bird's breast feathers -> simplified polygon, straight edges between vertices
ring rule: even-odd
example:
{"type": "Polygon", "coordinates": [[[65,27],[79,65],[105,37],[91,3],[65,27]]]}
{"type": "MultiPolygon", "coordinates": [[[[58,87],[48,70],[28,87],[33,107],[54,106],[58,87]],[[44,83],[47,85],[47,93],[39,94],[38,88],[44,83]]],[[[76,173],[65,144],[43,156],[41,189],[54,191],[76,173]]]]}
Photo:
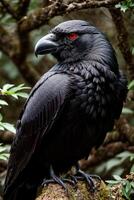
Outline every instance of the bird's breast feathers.
{"type": "MultiPolygon", "coordinates": [[[[105,74],[100,73],[96,68],[90,67],[90,70],[84,69],[79,70],[71,68],[73,76],[73,81],[72,86],[74,93],[74,97],[71,101],[72,107],[74,107],[78,109],[83,112],[86,116],[91,116],[89,117],[93,119],[100,117],[106,117],[111,109],[111,105],[115,103],[116,104],[117,103],[116,98],[117,89],[115,85],[116,81],[115,76],[113,80],[110,79],[112,78],[107,76],[107,78],[106,79],[105,74]]],[[[112,72],[108,72],[109,74],[111,73],[112,75],[112,72]]]]}

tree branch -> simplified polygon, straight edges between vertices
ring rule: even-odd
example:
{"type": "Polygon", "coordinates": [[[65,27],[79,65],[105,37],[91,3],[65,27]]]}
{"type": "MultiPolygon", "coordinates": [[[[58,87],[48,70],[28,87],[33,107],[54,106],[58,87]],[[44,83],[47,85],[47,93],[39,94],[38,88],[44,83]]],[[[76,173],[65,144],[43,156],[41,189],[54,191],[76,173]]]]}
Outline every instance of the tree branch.
{"type": "MultiPolygon", "coordinates": [[[[10,35],[2,28],[1,27],[2,33],[0,33],[3,37],[1,41],[0,42],[1,46],[1,50],[9,56],[18,68],[22,75],[25,79],[27,81],[31,84],[29,85],[34,85],[37,80],[38,80],[39,76],[39,75],[34,69],[30,67],[26,60],[26,58],[29,48],[29,37],[28,32],[39,27],[44,24],[48,22],[48,20],[55,16],[60,15],[76,10],[80,10],[80,9],[96,7],[113,5],[117,3],[122,0],[100,0],[93,1],[95,0],[80,1],[78,0],[77,3],[73,1],[69,1],[68,5],[62,2],[64,1],[60,0],[52,1],[52,4],[47,6],[48,7],[38,9],[33,12],[34,13],[27,15],[29,16],[24,16],[26,14],[30,0],[19,0],[20,4],[18,8],[18,13],[19,11],[17,18],[23,15],[24,17],[18,22],[17,36],[16,38],[16,34],[12,37],[7,37],[10,35]],[[7,46],[4,45],[6,44],[7,46]]],[[[4,4],[7,9],[9,7],[10,13],[14,13],[12,9],[11,10],[10,5],[6,6],[8,4],[4,4]]],[[[5,3],[5,1],[3,0],[1,1],[5,3]]]]}
{"type": "Polygon", "coordinates": [[[110,191],[103,181],[97,180],[94,179],[95,184],[96,188],[95,192],[90,191],[89,187],[87,185],[84,181],[78,181],[78,182],[75,187],[69,184],[66,184],[67,190],[67,191],[57,184],[48,184],[48,186],[44,186],[44,187],[41,192],[41,194],[35,199],[38,200],[75,200],[87,200],[85,199],[92,200],[98,200],[102,199],[105,200],[109,199],[110,191]]]}
{"type": "MultiPolygon", "coordinates": [[[[96,190],[93,192],[90,191],[89,187],[87,187],[87,184],[83,181],[78,181],[78,182],[75,187],[70,185],[71,184],[66,184],[67,189],[67,193],[63,188],[57,184],[49,184],[42,189],[41,194],[35,199],[38,200],[81,200],[87,200],[85,199],[92,200],[101,200],[99,199],[106,200],[124,200],[124,198],[123,191],[126,186],[124,186],[124,182],[127,183],[127,182],[132,183],[134,179],[134,173],[131,173],[128,175],[123,179],[117,183],[111,185],[110,187],[106,185],[103,181],[99,181],[98,179],[93,179],[93,180],[95,184],[96,190]]],[[[129,195],[130,199],[133,199],[133,191],[130,191],[129,195]]]]}
{"type": "Polygon", "coordinates": [[[124,136],[124,141],[128,141],[130,143],[128,144],[134,145],[134,126],[132,126],[130,125],[125,117],[119,117],[121,118],[117,121],[116,125],[116,129],[123,138],[124,136]]]}
{"type": "Polygon", "coordinates": [[[77,10],[85,9],[90,8],[97,8],[102,6],[106,7],[114,5],[122,1],[123,0],[90,0],[84,1],[81,3],[77,3],[73,1],[73,2],[66,4],[58,0],[53,3],[53,4],[48,6],[44,8],[40,8],[36,10],[31,14],[22,18],[19,23],[21,32],[28,32],[30,31],[38,28],[46,23],[52,18],[56,16],[61,15],[77,10]]]}
{"type": "Polygon", "coordinates": [[[98,149],[97,150],[93,150],[91,154],[89,156],[88,160],[84,160],[84,159],[80,161],[80,165],[83,170],[86,170],[90,168],[90,167],[94,167],[98,165],[104,161],[108,160],[108,159],[112,158],[116,155],[126,150],[130,150],[130,148],[127,143],[124,143],[120,141],[116,142],[112,142],[112,143],[105,145],[107,146],[102,146],[98,149]]]}
{"type": "Polygon", "coordinates": [[[19,41],[17,36],[16,38],[16,34],[9,34],[9,33],[4,27],[0,26],[0,50],[6,54],[12,61],[16,66],[22,75],[25,80],[32,86],[37,82],[40,76],[39,75],[26,61],[26,56],[28,48],[28,41],[26,36],[27,35],[23,33],[23,35],[19,41]]]}
{"type": "Polygon", "coordinates": [[[118,45],[123,56],[125,60],[127,65],[128,65],[127,68],[128,74],[130,78],[130,79],[134,79],[134,57],[133,57],[131,52],[129,43],[128,38],[129,36],[127,30],[125,26],[124,21],[122,14],[120,10],[115,8],[109,8],[109,10],[110,12],[114,23],[117,31],[118,43],[118,45]]]}
{"type": "Polygon", "coordinates": [[[4,27],[0,25],[0,50],[5,53],[5,54],[11,58],[12,57],[14,53],[14,50],[15,48],[15,52],[18,53],[19,49],[18,51],[18,42],[17,38],[16,38],[7,31],[4,27]]]}
{"type": "Polygon", "coordinates": [[[15,10],[13,9],[9,3],[4,0],[1,0],[1,5],[2,3],[3,8],[5,8],[5,9],[14,19],[18,20],[18,17],[15,10]]]}
{"type": "Polygon", "coordinates": [[[30,0],[19,0],[18,4],[17,15],[20,20],[21,18],[21,17],[25,16],[28,10],[29,4],[30,4],[30,0]]]}

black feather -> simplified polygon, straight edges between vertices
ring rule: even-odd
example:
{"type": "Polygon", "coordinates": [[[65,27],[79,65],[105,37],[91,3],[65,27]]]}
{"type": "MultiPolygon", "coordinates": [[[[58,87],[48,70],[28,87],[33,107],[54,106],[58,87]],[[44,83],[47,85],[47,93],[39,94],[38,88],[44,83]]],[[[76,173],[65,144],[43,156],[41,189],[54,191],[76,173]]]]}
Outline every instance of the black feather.
{"type": "Polygon", "coordinates": [[[36,194],[36,190],[44,178],[49,178],[49,170],[51,164],[54,170],[57,175],[70,169],[72,165],[75,165],[77,161],[85,157],[89,154],[92,147],[98,147],[103,141],[107,132],[112,130],[115,119],[119,118],[127,92],[127,83],[126,79],[119,70],[114,50],[105,36],[98,29],[86,22],[78,20],[73,20],[61,24],[54,28],[51,32],[56,35],[59,46],[53,54],[58,59],[58,63],[47,73],[40,79],[31,92],[18,121],[16,137],[12,145],[4,191],[4,200],[17,200],[26,199],[33,200],[36,194]],[[68,41],[65,35],[72,32],[76,32],[80,36],[74,41],[68,41]]]}

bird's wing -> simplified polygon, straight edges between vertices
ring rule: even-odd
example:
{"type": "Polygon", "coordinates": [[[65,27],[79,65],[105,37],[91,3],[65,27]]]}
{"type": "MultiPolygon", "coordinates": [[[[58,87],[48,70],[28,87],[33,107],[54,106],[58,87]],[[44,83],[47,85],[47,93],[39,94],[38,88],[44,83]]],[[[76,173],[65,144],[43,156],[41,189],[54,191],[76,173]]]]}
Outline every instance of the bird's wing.
{"type": "Polygon", "coordinates": [[[69,86],[70,80],[68,76],[64,74],[54,74],[48,71],[41,79],[36,85],[33,89],[28,100],[27,101],[23,112],[17,126],[17,133],[14,141],[11,148],[11,155],[10,155],[8,171],[6,180],[5,185],[5,190],[12,185],[15,180],[23,169],[25,168],[40,142],[40,141],[44,134],[47,134],[56,120],[59,113],[61,113],[67,99],[67,96],[69,96],[69,86]]]}

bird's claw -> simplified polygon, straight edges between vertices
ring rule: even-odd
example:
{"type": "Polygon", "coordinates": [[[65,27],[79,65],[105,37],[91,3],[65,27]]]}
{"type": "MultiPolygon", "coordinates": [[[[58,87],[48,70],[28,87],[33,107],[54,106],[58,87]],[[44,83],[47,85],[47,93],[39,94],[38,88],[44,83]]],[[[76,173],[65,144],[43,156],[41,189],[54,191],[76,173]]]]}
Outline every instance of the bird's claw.
{"type": "Polygon", "coordinates": [[[66,193],[67,191],[67,187],[65,183],[68,183],[74,186],[75,184],[76,183],[72,180],[65,178],[61,178],[57,176],[56,176],[51,179],[44,179],[42,185],[43,186],[47,185],[51,183],[56,183],[60,185],[65,191],[66,193]]]}
{"type": "Polygon", "coordinates": [[[62,178],[58,176],[55,174],[53,169],[51,165],[50,167],[50,177],[52,178],[48,179],[44,179],[42,185],[42,186],[47,185],[50,183],[56,183],[60,185],[65,191],[66,192],[68,191],[65,182],[70,184],[74,186],[77,185],[79,179],[80,180],[86,180],[87,183],[89,187],[91,192],[95,192],[96,188],[94,182],[93,178],[94,179],[99,179],[97,180],[101,181],[101,178],[100,177],[96,175],[92,175],[88,174],[83,171],[77,166],[77,173],[74,175],[70,175],[68,176],[72,179],[66,178],[62,178]]]}
{"type": "Polygon", "coordinates": [[[79,169],[78,168],[77,174],[74,176],[76,180],[86,180],[87,184],[89,185],[90,189],[91,192],[95,192],[96,189],[93,178],[95,179],[99,179],[97,180],[101,181],[101,178],[99,176],[95,175],[91,175],[86,173],[79,169]]]}
{"type": "Polygon", "coordinates": [[[60,185],[61,187],[62,185],[62,187],[65,191],[66,192],[67,192],[67,188],[65,184],[65,182],[70,184],[74,186],[75,185],[75,181],[73,180],[72,180],[65,178],[61,178],[55,174],[52,167],[50,167],[50,174],[51,178],[49,179],[44,179],[42,183],[42,186],[48,185],[50,183],[56,183],[60,185]]]}

